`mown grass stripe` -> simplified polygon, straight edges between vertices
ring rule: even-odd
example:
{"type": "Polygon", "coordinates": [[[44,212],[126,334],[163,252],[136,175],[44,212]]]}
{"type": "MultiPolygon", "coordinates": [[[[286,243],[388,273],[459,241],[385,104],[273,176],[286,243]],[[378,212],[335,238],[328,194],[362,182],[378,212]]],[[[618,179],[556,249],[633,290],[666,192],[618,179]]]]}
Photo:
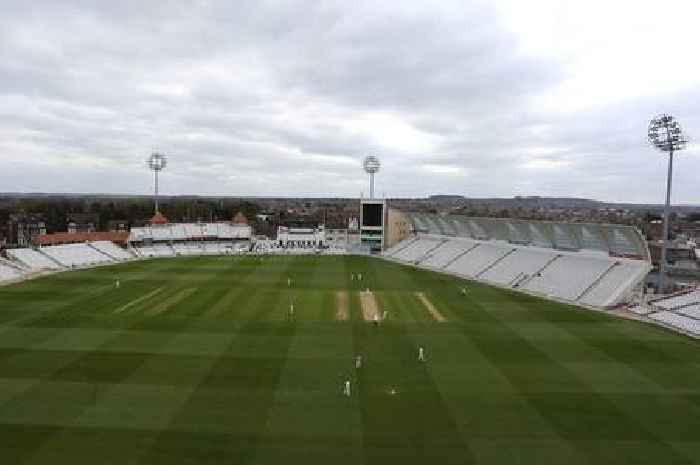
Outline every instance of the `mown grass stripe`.
{"type": "Polygon", "coordinates": [[[133,307],[145,301],[154,297],[163,291],[164,289],[162,286],[144,295],[130,301],[126,304],[114,310],[113,313],[118,314],[128,310],[133,307]]]}

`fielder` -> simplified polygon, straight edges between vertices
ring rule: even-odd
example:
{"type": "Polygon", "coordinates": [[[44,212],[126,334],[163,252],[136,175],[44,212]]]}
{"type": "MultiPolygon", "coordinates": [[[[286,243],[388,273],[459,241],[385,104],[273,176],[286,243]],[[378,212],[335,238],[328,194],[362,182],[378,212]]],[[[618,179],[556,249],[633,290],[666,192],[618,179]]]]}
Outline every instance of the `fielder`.
{"type": "Polygon", "coordinates": [[[418,355],[418,361],[421,362],[425,362],[426,360],[424,348],[421,346],[419,346],[418,355]]]}
{"type": "Polygon", "coordinates": [[[350,397],[351,393],[351,384],[349,379],[345,381],[343,389],[343,395],[347,396],[345,397],[350,397]]]}
{"type": "Polygon", "coordinates": [[[357,355],[355,359],[355,367],[356,369],[360,369],[362,366],[362,355],[357,355]]]}
{"type": "Polygon", "coordinates": [[[115,282],[115,288],[118,289],[120,288],[120,280],[118,277],[115,282]]]}

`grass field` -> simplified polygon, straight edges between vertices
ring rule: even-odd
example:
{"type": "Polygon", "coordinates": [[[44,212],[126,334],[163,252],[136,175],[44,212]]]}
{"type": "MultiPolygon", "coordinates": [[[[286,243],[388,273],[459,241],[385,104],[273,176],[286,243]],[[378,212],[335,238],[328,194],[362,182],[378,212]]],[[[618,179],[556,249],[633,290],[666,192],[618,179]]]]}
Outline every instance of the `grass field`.
{"type": "Polygon", "coordinates": [[[200,257],[146,261],[56,275],[0,289],[0,464],[362,464],[654,464],[700,463],[700,342],[657,328],[473,283],[465,297],[459,291],[464,282],[451,277],[362,257],[200,257]],[[388,320],[378,327],[364,321],[361,290],[370,287],[377,309],[388,312],[388,320]],[[340,388],[346,377],[352,381],[352,395],[344,398],[340,388]],[[428,362],[417,362],[417,346],[425,346],[428,362]],[[354,355],[364,355],[363,367],[355,370],[354,355]],[[364,274],[362,282],[349,279],[352,272],[364,274]],[[289,306],[294,301],[294,317],[290,321],[289,306]]]}

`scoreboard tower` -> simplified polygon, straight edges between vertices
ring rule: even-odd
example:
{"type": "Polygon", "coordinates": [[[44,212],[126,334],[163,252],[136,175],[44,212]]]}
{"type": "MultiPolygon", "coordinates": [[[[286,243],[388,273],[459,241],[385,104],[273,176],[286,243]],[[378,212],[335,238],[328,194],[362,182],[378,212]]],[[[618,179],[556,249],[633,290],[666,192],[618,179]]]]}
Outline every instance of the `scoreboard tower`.
{"type": "Polygon", "coordinates": [[[387,216],[387,211],[386,200],[382,199],[361,199],[360,218],[360,240],[362,244],[368,246],[372,253],[380,253],[384,248],[384,235],[387,216]]]}

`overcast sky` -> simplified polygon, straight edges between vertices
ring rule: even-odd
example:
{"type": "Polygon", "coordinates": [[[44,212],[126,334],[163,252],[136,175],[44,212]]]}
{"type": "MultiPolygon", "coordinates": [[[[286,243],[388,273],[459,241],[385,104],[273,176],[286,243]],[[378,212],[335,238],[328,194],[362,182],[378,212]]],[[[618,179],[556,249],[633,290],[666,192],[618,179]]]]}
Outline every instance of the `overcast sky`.
{"type": "Polygon", "coordinates": [[[392,197],[452,193],[474,197],[526,195],[576,196],[614,201],[664,202],[666,158],[648,146],[646,135],[649,118],[663,111],[676,115],[692,143],[676,160],[674,203],[700,203],[700,31],[700,1],[539,0],[494,2],[454,1],[230,1],[107,1],[3,0],[0,18],[0,192],[61,192],[148,193],[153,185],[144,161],[153,149],[169,154],[169,164],[160,184],[166,194],[357,196],[369,188],[360,164],[366,154],[375,154],[383,162],[376,189],[392,197]]]}

